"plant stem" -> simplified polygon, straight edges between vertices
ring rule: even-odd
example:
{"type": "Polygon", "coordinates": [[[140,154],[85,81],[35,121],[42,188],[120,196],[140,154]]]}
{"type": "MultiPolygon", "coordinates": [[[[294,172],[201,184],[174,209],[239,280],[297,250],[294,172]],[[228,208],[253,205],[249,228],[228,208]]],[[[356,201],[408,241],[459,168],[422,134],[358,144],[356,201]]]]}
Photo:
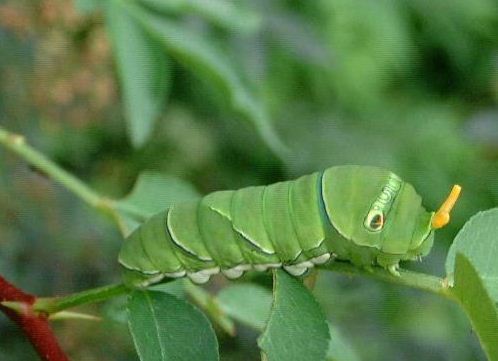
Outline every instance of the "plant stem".
{"type": "Polygon", "coordinates": [[[116,285],[111,285],[88,290],[62,297],[38,298],[37,299],[33,306],[34,311],[40,313],[51,314],[70,308],[86,304],[101,302],[113,297],[119,296],[127,293],[131,290],[123,284],[114,284],[116,285]]]}
{"type": "Polygon", "coordinates": [[[451,289],[445,279],[430,275],[401,269],[399,271],[401,276],[395,276],[380,267],[374,267],[370,270],[361,269],[348,262],[335,261],[321,268],[349,275],[355,275],[366,276],[372,278],[413,288],[419,289],[445,297],[452,300],[456,300],[451,289]]]}
{"type": "Polygon", "coordinates": [[[42,361],[70,361],[61,348],[45,315],[38,315],[33,312],[32,306],[35,301],[35,296],[27,293],[9,282],[0,276],[0,311],[7,315],[12,321],[19,325],[19,326],[36,351],[42,361]]]}
{"type": "Polygon", "coordinates": [[[235,326],[231,318],[227,316],[221,308],[216,298],[210,294],[202,288],[191,283],[187,282],[185,285],[185,290],[198,305],[200,307],[228,334],[235,337],[235,326]]]}
{"type": "Polygon", "coordinates": [[[23,136],[8,131],[0,126],[0,143],[10,150],[19,155],[30,164],[40,170],[65,187],[91,206],[108,212],[112,210],[112,201],[105,198],[97,193],[80,180],[65,170],[28,144],[23,136]]]}

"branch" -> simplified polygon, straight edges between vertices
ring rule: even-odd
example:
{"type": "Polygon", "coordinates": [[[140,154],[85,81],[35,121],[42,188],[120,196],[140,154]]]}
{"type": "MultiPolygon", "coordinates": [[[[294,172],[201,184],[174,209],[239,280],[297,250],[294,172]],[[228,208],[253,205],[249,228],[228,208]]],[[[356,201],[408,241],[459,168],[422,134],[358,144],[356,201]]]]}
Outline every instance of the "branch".
{"type": "Polygon", "coordinates": [[[394,276],[382,268],[378,267],[374,267],[370,270],[361,269],[348,262],[339,261],[335,261],[320,267],[324,269],[350,275],[360,275],[384,281],[422,290],[439,295],[452,300],[456,300],[450,287],[445,279],[430,275],[401,269],[399,271],[401,276],[394,276]]]}
{"type": "Polygon", "coordinates": [[[10,150],[20,156],[30,164],[49,176],[53,179],[61,184],[91,206],[108,213],[113,213],[112,205],[112,201],[102,196],[97,193],[76,177],[65,170],[28,144],[23,136],[8,131],[0,126],[0,143],[10,150]]]}
{"type": "Polygon", "coordinates": [[[235,336],[235,326],[233,322],[230,317],[228,317],[222,309],[216,297],[210,294],[202,288],[190,282],[186,282],[184,285],[186,291],[191,297],[196,304],[207,313],[216,324],[224,331],[231,336],[235,336]]]}
{"type": "Polygon", "coordinates": [[[47,361],[70,361],[60,347],[54,334],[48,322],[46,315],[35,313],[32,307],[35,301],[35,296],[26,293],[9,283],[4,278],[0,276],[0,310],[8,316],[13,321],[18,324],[42,360],[47,361]],[[5,306],[15,304],[15,307],[5,306]]]}
{"type": "Polygon", "coordinates": [[[113,297],[119,296],[129,292],[129,288],[123,284],[116,284],[87,290],[66,296],[61,297],[39,298],[33,303],[33,311],[50,315],[64,310],[70,308],[82,305],[101,302],[113,297]]]}

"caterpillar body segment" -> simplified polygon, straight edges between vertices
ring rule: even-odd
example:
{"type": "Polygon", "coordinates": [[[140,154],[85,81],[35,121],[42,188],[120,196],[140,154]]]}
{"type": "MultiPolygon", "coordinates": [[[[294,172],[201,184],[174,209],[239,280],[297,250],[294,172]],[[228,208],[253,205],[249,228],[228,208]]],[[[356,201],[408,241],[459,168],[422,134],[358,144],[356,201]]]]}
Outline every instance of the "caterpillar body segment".
{"type": "Polygon", "coordinates": [[[231,211],[233,218],[233,228],[237,234],[248,242],[260,252],[270,255],[275,255],[275,251],[274,246],[270,239],[265,227],[264,210],[264,197],[266,187],[259,186],[257,187],[249,187],[235,191],[232,202],[231,211]]]}
{"type": "MultiPolygon", "coordinates": [[[[238,278],[247,270],[264,271],[268,269],[282,267],[292,275],[300,276],[313,266],[325,263],[334,258],[349,261],[360,267],[382,266],[395,274],[400,260],[414,260],[426,255],[432,246],[434,212],[428,212],[421,206],[421,199],[410,185],[391,172],[379,168],[358,166],[339,166],[304,176],[292,181],[281,182],[266,186],[250,187],[234,191],[220,191],[209,194],[198,200],[178,204],[150,218],[126,239],[118,259],[125,269],[127,282],[142,286],[157,282],[164,278],[175,278],[187,276],[196,283],[207,282],[212,274],[221,272],[228,278],[238,278]]],[[[451,209],[445,206],[442,218],[446,219],[451,209]]],[[[445,202],[454,204],[455,199],[445,202]]]]}
{"type": "Polygon", "coordinates": [[[246,264],[247,262],[242,249],[237,240],[237,235],[234,231],[232,223],[231,212],[231,208],[234,191],[223,191],[210,194],[204,197],[200,202],[198,206],[198,227],[207,249],[211,256],[221,269],[230,269],[235,265],[246,264]]]}
{"type": "Polygon", "coordinates": [[[321,192],[321,182],[322,174],[317,172],[310,175],[303,176],[290,183],[289,210],[293,223],[295,232],[302,248],[304,254],[310,258],[317,257],[329,252],[324,243],[329,224],[323,212],[321,192]]]}
{"type": "Polygon", "coordinates": [[[267,233],[272,242],[280,260],[285,265],[295,264],[302,254],[302,249],[296,233],[294,229],[293,220],[291,216],[289,204],[289,191],[291,182],[279,182],[265,187],[263,195],[263,211],[264,225],[267,233]]]}

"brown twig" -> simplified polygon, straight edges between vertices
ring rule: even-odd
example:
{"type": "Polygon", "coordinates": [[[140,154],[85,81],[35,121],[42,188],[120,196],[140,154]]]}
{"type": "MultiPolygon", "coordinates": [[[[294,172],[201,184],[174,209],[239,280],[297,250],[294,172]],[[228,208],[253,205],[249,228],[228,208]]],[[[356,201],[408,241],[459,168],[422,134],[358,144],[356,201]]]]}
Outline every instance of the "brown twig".
{"type": "Polygon", "coordinates": [[[15,309],[0,304],[0,310],[8,316],[13,321],[19,325],[25,335],[33,346],[40,357],[44,361],[70,361],[60,347],[56,338],[50,326],[46,315],[42,314],[38,314],[33,311],[33,307],[36,297],[21,290],[10,283],[0,276],[0,302],[6,302],[15,303],[18,307],[15,309]]]}

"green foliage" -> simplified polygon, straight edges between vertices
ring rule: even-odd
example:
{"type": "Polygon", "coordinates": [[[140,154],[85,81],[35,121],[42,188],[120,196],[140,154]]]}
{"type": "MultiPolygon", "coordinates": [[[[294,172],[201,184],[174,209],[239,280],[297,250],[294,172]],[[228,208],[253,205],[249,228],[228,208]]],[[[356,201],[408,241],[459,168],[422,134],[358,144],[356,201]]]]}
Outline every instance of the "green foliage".
{"type": "Polygon", "coordinates": [[[490,361],[498,360],[498,274],[497,256],[498,244],[498,208],[482,212],[480,212],[469,220],[458,234],[449,252],[446,263],[446,270],[454,284],[453,291],[468,315],[475,330],[479,337],[482,346],[490,361]]]}
{"type": "Polygon", "coordinates": [[[150,172],[143,172],[139,177],[133,189],[130,194],[116,202],[116,207],[118,211],[118,222],[124,235],[130,234],[137,226],[156,213],[169,207],[175,203],[194,199],[199,197],[198,192],[189,184],[177,178],[156,173],[150,172]]]}
{"type": "Polygon", "coordinates": [[[175,360],[184,361],[201,360],[212,361],[219,360],[216,336],[206,317],[198,310],[184,301],[166,293],[146,291],[136,291],[130,295],[128,304],[129,320],[130,329],[141,361],[160,361],[175,360]]]}
{"type": "MultiPolygon", "coordinates": [[[[116,256],[123,239],[110,222],[94,210],[109,204],[125,235],[151,215],[171,204],[197,196],[192,184],[203,193],[276,182],[335,165],[352,164],[383,166],[396,172],[415,185],[428,209],[436,209],[452,183],[460,183],[465,191],[452,217],[451,225],[437,234],[434,253],[422,262],[402,265],[429,274],[442,274],[447,250],[455,237],[446,264],[446,273],[456,288],[444,294],[460,303],[471,320],[444,298],[363,278],[347,278],[329,271],[321,274],[314,292],[332,326],[328,360],[356,360],[340,346],[350,343],[360,360],[485,360],[477,335],[492,359],[496,342],[493,305],[497,303],[496,262],[487,261],[496,257],[496,209],[475,216],[455,238],[465,221],[477,212],[498,206],[498,139],[496,131],[498,92],[495,55],[498,44],[498,4],[492,0],[437,2],[426,0],[364,2],[360,1],[202,0],[63,0],[59,1],[5,0],[0,6],[0,124],[24,135],[31,144],[101,193],[118,198],[127,193],[139,173],[146,171],[130,195],[117,201],[92,203],[92,197],[85,198],[89,208],[55,182],[52,171],[31,169],[24,161],[0,151],[0,273],[36,294],[70,293],[120,280],[116,256]],[[284,142],[293,153],[275,161],[268,149],[280,154],[284,142]],[[121,32],[112,32],[114,17],[127,27],[121,32]],[[343,344],[334,331],[338,328],[347,340],[343,344]]],[[[191,288],[176,283],[177,289],[206,313],[218,332],[222,360],[258,360],[256,340],[269,314],[269,279],[257,276],[251,282],[228,285],[217,277],[204,290],[202,302],[191,288]],[[237,321],[235,338],[228,337],[221,323],[228,319],[237,321]]],[[[137,359],[127,329],[118,324],[73,321],[57,324],[62,344],[71,339],[71,356],[76,359],[137,359]]],[[[13,327],[1,321],[0,355],[10,361],[36,358],[13,327]]],[[[187,335],[179,347],[193,347],[187,335]]],[[[199,311],[193,317],[199,322],[206,319],[199,311]]]]}
{"type": "Polygon", "coordinates": [[[258,344],[269,361],[290,360],[324,360],[330,338],[328,327],[324,319],[324,315],[318,304],[311,294],[300,281],[281,270],[276,270],[274,274],[274,281],[273,302],[270,316],[265,331],[258,340],[258,344]]]}
{"type": "MultiPolygon", "coordinates": [[[[132,139],[136,145],[142,145],[152,132],[154,119],[158,114],[164,101],[166,86],[166,60],[156,48],[156,41],[161,43],[168,54],[184,66],[205,80],[220,91],[234,111],[252,123],[271,149],[281,156],[285,153],[285,147],[274,131],[262,102],[253,96],[247,87],[241,80],[234,67],[212,41],[175,22],[150,12],[136,4],[116,0],[110,2],[108,9],[110,29],[113,36],[124,87],[125,103],[128,110],[132,139]],[[123,17],[121,24],[117,24],[117,16],[123,17]],[[133,29],[139,25],[134,22],[139,22],[142,28],[133,29]],[[124,33],[124,29],[132,34],[124,33]],[[149,33],[150,37],[144,34],[149,33]]],[[[211,7],[198,4],[193,6],[206,16],[206,8],[211,8],[211,14],[220,13],[211,7]]]]}
{"type": "Polygon", "coordinates": [[[173,281],[156,285],[153,286],[148,289],[151,291],[157,291],[164,292],[177,297],[178,298],[182,299],[186,298],[185,289],[185,280],[181,279],[178,279],[173,281]]]}
{"type": "Polygon", "coordinates": [[[395,78],[411,70],[414,49],[410,45],[409,30],[404,19],[404,6],[400,2],[388,0],[364,3],[360,1],[353,1],[343,0],[330,2],[322,1],[324,11],[330,13],[326,26],[330,41],[337,50],[336,59],[336,66],[332,71],[331,81],[333,81],[337,96],[346,104],[352,102],[351,106],[355,108],[365,104],[370,108],[379,106],[379,94],[386,91],[395,78]]]}
{"type": "Polygon", "coordinates": [[[234,319],[259,331],[263,331],[270,316],[272,301],[272,296],[271,291],[261,286],[254,284],[235,284],[224,288],[217,296],[220,303],[221,307],[226,314],[234,319]]]}
{"type": "Polygon", "coordinates": [[[498,312],[495,301],[490,295],[484,283],[482,278],[469,260],[462,253],[457,253],[455,267],[455,283],[454,292],[471,320],[472,324],[478,335],[482,346],[486,353],[490,361],[494,361],[498,360],[498,312]]]}
{"type": "Polygon", "coordinates": [[[176,15],[183,14],[190,15],[194,14],[199,16],[226,30],[239,32],[247,34],[251,34],[260,29],[262,20],[260,14],[240,4],[225,0],[212,0],[208,2],[201,0],[173,0],[169,1],[155,0],[139,0],[139,2],[152,9],[158,12],[176,15]]]}
{"type": "MultiPolygon", "coordinates": [[[[271,291],[261,286],[249,283],[231,285],[220,291],[217,297],[222,309],[227,315],[244,324],[259,331],[263,331],[270,317],[272,302],[272,295],[271,291]]],[[[330,335],[330,339],[325,360],[330,361],[359,361],[360,359],[352,348],[340,333],[338,329],[329,323],[328,326],[330,335]]],[[[323,322],[319,318],[318,323],[323,322]]],[[[295,312],[299,314],[300,310],[295,312]]],[[[283,340],[278,342],[285,342],[283,340]]]]}
{"type": "Polygon", "coordinates": [[[156,41],[147,34],[141,25],[132,15],[128,13],[128,9],[121,0],[110,0],[107,9],[107,23],[111,37],[122,86],[123,101],[131,142],[137,147],[143,146],[152,134],[156,121],[164,110],[168,90],[170,83],[170,74],[168,58],[156,41]]]}
{"type": "Polygon", "coordinates": [[[456,269],[455,265],[456,253],[462,253],[470,261],[478,274],[489,294],[496,303],[498,303],[498,262],[495,261],[498,259],[498,209],[494,208],[477,214],[470,219],[459,232],[450,248],[446,262],[446,272],[451,280],[456,269]]]}
{"type": "Polygon", "coordinates": [[[352,347],[348,342],[340,333],[338,329],[329,323],[329,327],[330,339],[329,346],[326,357],[326,361],[360,361],[359,357],[352,347]]]}

